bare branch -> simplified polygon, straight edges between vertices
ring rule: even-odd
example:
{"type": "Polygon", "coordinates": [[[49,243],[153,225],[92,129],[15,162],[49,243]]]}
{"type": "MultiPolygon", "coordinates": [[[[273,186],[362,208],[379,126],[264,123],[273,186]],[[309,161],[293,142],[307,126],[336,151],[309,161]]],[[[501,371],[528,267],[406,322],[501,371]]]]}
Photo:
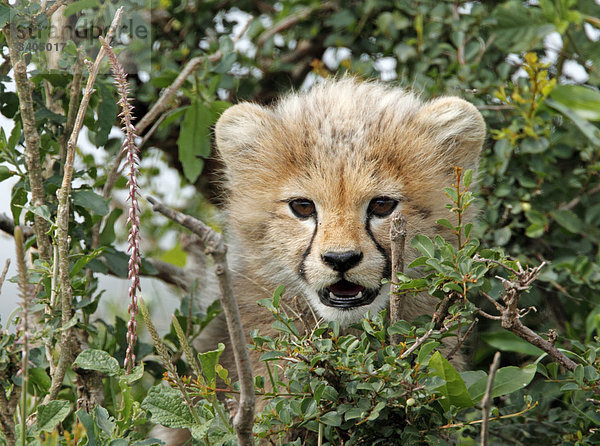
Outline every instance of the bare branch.
{"type": "MultiPolygon", "coordinates": [[[[27,77],[27,63],[21,58],[22,54],[18,51],[19,37],[13,35],[9,26],[5,26],[4,31],[9,48],[10,59],[14,73],[14,80],[16,85],[25,141],[25,155],[32,196],[31,204],[36,207],[45,205],[46,201],[40,155],[40,137],[37,130],[33,102],[33,84],[27,77]]],[[[47,233],[49,225],[47,221],[38,214],[34,214],[34,227],[37,239],[40,258],[49,262],[51,257],[51,248],[50,239],[47,233]]]]}
{"type": "Polygon", "coordinates": [[[67,119],[65,125],[65,129],[63,134],[60,138],[60,154],[61,168],[63,168],[65,163],[67,148],[67,141],[73,131],[76,117],[77,115],[77,106],[81,90],[84,63],[83,54],[80,53],[74,67],[73,74],[73,78],[70,87],[70,94],[69,107],[67,113],[67,119]]]}
{"type": "MultiPolygon", "coordinates": [[[[394,282],[397,278],[397,272],[404,272],[404,261],[405,241],[407,232],[406,227],[407,221],[405,217],[401,214],[400,210],[396,210],[391,216],[390,229],[391,251],[392,275],[391,279],[392,281],[390,299],[390,325],[402,319],[402,308],[404,303],[405,297],[398,294],[398,287],[394,282]]],[[[392,335],[391,340],[392,344],[398,344],[400,337],[399,335],[392,335]]]]}
{"type": "Polygon", "coordinates": [[[233,292],[230,273],[227,264],[226,253],[227,249],[222,236],[199,220],[171,209],[148,196],[148,200],[153,206],[153,210],[162,214],[189,229],[198,236],[205,247],[206,252],[212,256],[216,275],[219,283],[221,301],[226,319],[237,370],[240,381],[240,400],[233,422],[239,445],[254,445],[252,430],[254,418],[255,397],[253,377],[249,355],[246,345],[246,339],[237,304],[233,292]]]}
{"type": "MultiPolygon", "coordinates": [[[[510,280],[500,277],[496,277],[501,280],[504,288],[504,292],[501,296],[504,306],[484,293],[482,294],[491,301],[492,301],[501,314],[500,316],[494,316],[478,309],[479,314],[489,319],[500,320],[502,327],[512,332],[533,345],[538,347],[547,353],[562,366],[571,371],[576,368],[577,364],[558,350],[554,344],[556,339],[546,340],[522,323],[521,318],[525,316],[531,309],[520,309],[518,306],[520,296],[524,291],[528,290],[532,282],[535,281],[541,269],[545,266],[546,262],[542,262],[538,267],[523,269],[521,265],[517,262],[517,270],[501,265],[510,270],[517,276],[514,280],[510,280]]],[[[490,259],[482,259],[486,262],[490,259]]]]}
{"type": "Polygon", "coordinates": [[[459,336],[458,341],[457,343],[446,357],[446,359],[451,360],[467,338],[469,337],[477,323],[478,323],[478,319],[476,317],[472,322],[467,330],[463,336],[459,336]]]}
{"type": "Polygon", "coordinates": [[[432,316],[432,320],[437,328],[441,327],[448,313],[449,308],[458,300],[462,297],[454,292],[450,292],[452,293],[446,295],[440,303],[438,307],[432,316]]]}
{"type": "MultiPolygon", "coordinates": [[[[434,328],[431,328],[420,338],[417,339],[415,343],[400,356],[400,360],[405,358],[412,353],[424,343],[434,332],[434,328]]],[[[446,332],[450,327],[444,326],[438,331],[440,335],[446,332]]]]}
{"type": "Polygon", "coordinates": [[[316,6],[304,8],[286,17],[277,23],[272,27],[264,31],[260,36],[257,42],[257,46],[260,48],[271,38],[276,34],[290,28],[299,22],[306,19],[314,12],[320,10],[336,9],[336,4],[332,2],[325,2],[316,6]]]}
{"type": "Polygon", "coordinates": [[[496,352],[492,364],[491,364],[485,393],[482,399],[482,415],[481,438],[481,446],[488,446],[488,431],[489,415],[493,398],[492,396],[493,384],[500,362],[500,352],[496,352]]]}
{"type": "MultiPolygon", "coordinates": [[[[557,208],[560,210],[570,210],[576,207],[581,201],[582,195],[579,195],[567,203],[566,204],[562,204],[557,208]]],[[[599,184],[594,187],[588,191],[586,193],[587,196],[593,195],[599,192],[600,192],[600,184],[599,184]]],[[[582,194],[584,193],[583,191],[582,194]]]]}

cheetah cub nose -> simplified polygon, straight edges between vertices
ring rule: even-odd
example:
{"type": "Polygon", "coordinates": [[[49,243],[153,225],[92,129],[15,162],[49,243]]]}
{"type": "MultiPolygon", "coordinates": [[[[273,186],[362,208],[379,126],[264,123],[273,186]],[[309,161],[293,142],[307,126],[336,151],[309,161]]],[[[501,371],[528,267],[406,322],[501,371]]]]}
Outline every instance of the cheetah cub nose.
{"type": "Polygon", "coordinates": [[[335,271],[339,272],[343,272],[347,271],[356,265],[362,260],[363,256],[362,252],[351,251],[339,252],[335,252],[329,251],[321,255],[322,260],[335,271]]]}

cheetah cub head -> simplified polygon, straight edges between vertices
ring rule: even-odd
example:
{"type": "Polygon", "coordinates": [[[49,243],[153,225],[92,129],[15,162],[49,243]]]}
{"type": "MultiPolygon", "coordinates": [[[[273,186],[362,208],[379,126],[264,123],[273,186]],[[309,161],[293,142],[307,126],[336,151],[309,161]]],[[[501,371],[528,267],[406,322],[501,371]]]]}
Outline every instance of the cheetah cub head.
{"type": "MultiPolygon", "coordinates": [[[[442,188],[453,184],[453,166],[476,169],[485,131],[483,119],[474,106],[458,98],[446,97],[427,102],[402,89],[346,78],[320,83],[306,92],[288,95],[270,108],[244,102],[228,109],[220,118],[215,128],[217,147],[225,165],[225,185],[228,195],[227,215],[232,249],[236,254],[233,266],[250,280],[272,288],[284,283],[290,295],[301,294],[321,317],[347,324],[361,319],[366,313],[379,311],[388,303],[388,291],[381,279],[390,278],[389,220],[393,210],[400,208],[407,219],[408,241],[417,233],[451,235],[435,223],[437,219],[448,217],[442,188]]],[[[417,255],[407,248],[407,262],[417,255]]]]}

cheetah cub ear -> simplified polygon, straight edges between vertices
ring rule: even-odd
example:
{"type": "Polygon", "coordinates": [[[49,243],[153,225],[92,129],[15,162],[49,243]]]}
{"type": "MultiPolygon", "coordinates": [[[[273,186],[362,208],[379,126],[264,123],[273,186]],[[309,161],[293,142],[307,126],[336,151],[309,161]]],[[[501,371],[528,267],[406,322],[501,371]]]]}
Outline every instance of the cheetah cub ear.
{"type": "Polygon", "coordinates": [[[256,155],[256,151],[265,143],[260,141],[271,132],[276,118],[272,111],[256,104],[246,102],[235,105],[227,109],[221,116],[215,126],[216,145],[221,156],[226,165],[230,166],[246,160],[253,155],[256,155]]]}
{"type": "Polygon", "coordinates": [[[446,165],[450,162],[454,166],[460,166],[467,169],[476,169],[478,165],[480,152],[485,138],[485,123],[480,113],[475,106],[466,101],[456,97],[445,97],[426,103],[417,115],[417,121],[422,130],[433,142],[433,156],[446,165]]]}

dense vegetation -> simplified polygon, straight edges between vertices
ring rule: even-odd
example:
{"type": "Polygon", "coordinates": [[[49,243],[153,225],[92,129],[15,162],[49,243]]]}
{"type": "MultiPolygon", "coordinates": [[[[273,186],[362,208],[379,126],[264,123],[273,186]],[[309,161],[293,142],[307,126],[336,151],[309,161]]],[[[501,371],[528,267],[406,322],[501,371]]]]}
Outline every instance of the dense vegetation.
{"type": "Polygon", "coordinates": [[[0,131],[0,181],[12,179],[11,214],[0,219],[2,230],[14,235],[18,252],[9,273],[20,285],[23,309],[0,331],[0,444],[149,444],[146,418],[174,427],[188,427],[199,444],[235,444],[236,438],[227,407],[216,398],[217,391],[236,396],[237,388],[217,362],[221,351],[181,354],[220,309],[199,310],[202,281],[193,282],[203,258],[189,234],[163,249],[177,225],[155,217],[145,201],[132,215],[124,196],[136,197],[135,185],[173,206],[166,191],[154,181],[160,168],[144,159],[164,160],[179,171],[181,187],[192,185],[202,193],[177,199],[179,209],[217,226],[213,214],[219,204],[217,160],[212,159],[211,127],[227,105],[245,99],[267,104],[280,94],[318,77],[349,74],[365,78],[383,78],[431,97],[449,94],[463,97],[479,107],[489,128],[477,184],[461,171],[447,191],[451,210],[445,223],[464,236],[457,245],[421,237],[412,242],[423,255],[414,266],[425,266],[426,277],[413,280],[401,274],[396,282],[401,293],[425,289],[442,300],[444,313],[409,323],[377,315],[363,323],[359,334],[341,334],[336,324],[324,325],[305,335],[285,313],[278,289],[272,301],[263,301],[283,334],[278,340],[255,335],[255,346],[271,366],[269,376],[255,378],[258,393],[271,392],[271,401],[254,426],[256,438],[285,442],[284,432],[297,433],[294,444],[390,444],[390,438],[405,444],[476,444],[487,434],[491,444],[599,444],[600,440],[600,358],[600,130],[600,6],[594,1],[559,0],[483,2],[384,0],[357,2],[297,0],[265,1],[132,2],[126,5],[124,20],[146,25],[150,38],[113,43],[129,76],[129,93],[134,109],[123,103],[122,73],[111,76],[105,60],[80,120],[95,150],[106,154],[106,164],[70,145],[83,88],[94,68],[82,62],[84,54],[93,61],[100,45],[95,38],[73,40],[71,34],[51,37],[52,24],[98,23],[105,32],[115,15],[115,6],[98,0],[66,2],[62,20],[51,16],[36,2],[0,3],[0,45],[4,60],[0,66],[0,112],[15,125],[0,131]],[[154,338],[154,346],[138,340],[133,350],[135,323],[96,318],[104,291],[98,286],[99,275],[129,276],[137,290],[137,263],[141,274],[167,281],[183,298],[169,333],[160,341],[148,317],[139,317],[138,335],[148,327],[154,338]],[[462,334],[471,370],[458,373],[437,349],[441,337],[462,334]],[[110,134],[121,114],[125,128],[133,121],[142,137],[139,173],[130,132],[124,142],[129,155],[120,157],[124,137],[110,134]],[[131,261],[125,252],[124,213],[141,230],[143,259],[137,259],[137,235],[129,239],[131,261]],[[474,198],[482,211],[473,228],[455,217],[474,198]],[[160,111],[150,111],[187,66],[188,75],[160,111]],[[498,350],[502,357],[491,387],[486,390],[492,358],[498,350]],[[541,335],[533,346],[515,321],[541,335]],[[125,158],[130,183],[112,166],[125,158]],[[57,60],[45,46],[49,41],[63,50],[57,60]],[[493,319],[511,306],[512,318],[493,319]],[[157,385],[166,367],[169,386],[157,385]],[[183,401],[202,396],[193,409],[183,401]],[[191,370],[197,379],[182,378],[191,370]]]}

